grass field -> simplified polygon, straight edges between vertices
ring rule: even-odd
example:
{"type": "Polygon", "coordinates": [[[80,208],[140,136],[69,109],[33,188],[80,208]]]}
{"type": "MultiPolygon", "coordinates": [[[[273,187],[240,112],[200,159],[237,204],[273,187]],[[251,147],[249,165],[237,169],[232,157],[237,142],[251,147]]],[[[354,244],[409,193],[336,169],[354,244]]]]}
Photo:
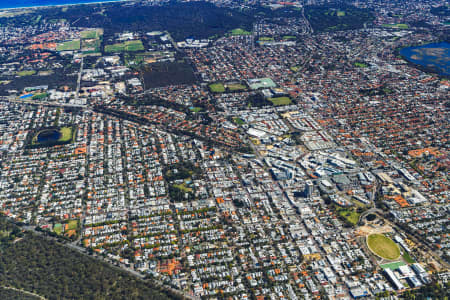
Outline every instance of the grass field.
{"type": "Polygon", "coordinates": [[[242,125],[246,123],[240,118],[236,117],[234,118],[233,119],[234,123],[238,124],[236,125],[242,125]]]}
{"type": "Polygon", "coordinates": [[[379,256],[386,259],[391,260],[397,259],[400,255],[400,250],[397,244],[389,238],[384,235],[380,234],[372,234],[367,237],[367,243],[370,250],[379,256]]]}
{"type": "Polygon", "coordinates": [[[173,186],[176,188],[185,192],[192,192],[192,188],[186,187],[185,183],[181,184],[174,184],[173,186]]]}
{"type": "Polygon", "coordinates": [[[402,256],[405,261],[410,264],[415,263],[415,260],[405,251],[403,255],[402,256]]]}
{"type": "Polygon", "coordinates": [[[36,74],[36,71],[34,70],[23,70],[25,71],[21,71],[17,72],[17,75],[21,77],[26,76],[30,76],[36,74]]]}
{"type": "Polygon", "coordinates": [[[39,100],[47,98],[50,95],[47,93],[38,93],[40,94],[35,94],[32,98],[32,100],[39,100]]]}
{"type": "Polygon", "coordinates": [[[345,11],[337,11],[337,15],[338,17],[342,17],[346,15],[345,11]]]}
{"type": "Polygon", "coordinates": [[[274,106],[277,106],[288,105],[292,103],[291,99],[288,97],[278,97],[274,98],[269,98],[268,100],[272,102],[274,106]]]}
{"type": "Polygon", "coordinates": [[[81,34],[81,38],[84,39],[94,39],[98,37],[97,31],[95,30],[90,30],[86,31],[82,31],[80,34],[81,34]]]}
{"type": "Polygon", "coordinates": [[[72,138],[72,128],[70,127],[62,127],[60,130],[61,136],[58,141],[62,142],[66,142],[71,140],[72,138]]]}
{"type": "Polygon", "coordinates": [[[78,225],[78,220],[70,220],[68,223],[68,230],[76,230],[78,225]]]}
{"type": "Polygon", "coordinates": [[[106,45],[105,48],[105,52],[127,52],[144,51],[145,49],[142,43],[142,41],[138,40],[134,40],[130,41],[127,41],[123,43],[119,43],[111,45],[106,45]]]}
{"type": "Polygon", "coordinates": [[[405,265],[405,263],[401,261],[397,261],[399,262],[395,262],[381,265],[379,266],[383,269],[387,269],[388,268],[392,270],[394,270],[400,267],[401,266],[405,265]]]}
{"type": "Polygon", "coordinates": [[[356,67],[360,68],[364,68],[368,67],[368,65],[364,63],[359,62],[355,62],[354,65],[356,67]]]}
{"type": "Polygon", "coordinates": [[[190,111],[194,112],[198,112],[202,111],[202,108],[200,107],[192,107],[191,106],[190,111]]]}
{"type": "Polygon", "coordinates": [[[355,225],[358,223],[360,214],[353,210],[343,209],[339,211],[339,215],[344,218],[349,223],[354,226],[355,225]]]}
{"type": "Polygon", "coordinates": [[[274,38],[272,37],[261,37],[260,36],[259,41],[274,41],[274,38]]]}
{"type": "Polygon", "coordinates": [[[398,29],[409,29],[409,26],[406,24],[402,23],[398,23],[396,24],[383,24],[382,26],[384,27],[398,29]]]}
{"type": "Polygon", "coordinates": [[[300,68],[297,66],[293,66],[289,68],[291,69],[290,70],[293,72],[298,72],[300,68]]]}
{"type": "Polygon", "coordinates": [[[210,84],[209,87],[210,91],[216,93],[221,93],[225,92],[225,88],[223,84],[221,83],[213,83],[215,84],[210,84]]]}
{"type": "Polygon", "coordinates": [[[62,224],[58,224],[60,223],[56,224],[55,224],[53,228],[53,231],[57,234],[59,235],[62,234],[63,229],[62,224]]]}
{"type": "Polygon", "coordinates": [[[239,28],[238,28],[231,30],[231,34],[235,36],[240,35],[251,35],[252,33],[243,29],[239,28]]]}
{"type": "Polygon", "coordinates": [[[294,40],[297,38],[294,36],[286,35],[288,36],[283,36],[282,39],[285,40],[294,40]]]}
{"type": "Polygon", "coordinates": [[[74,40],[62,43],[57,46],[56,50],[59,51],[68,51],[79,50],[81,46],[81,43],[79,39],[75,40],[74,40]]]}
{"type": "Polygon", "coordinates": [[[230,84],[225,87],[230,91],[243,91],[247,90],[247,87],[245,85],[239,84],[230,84]]]}

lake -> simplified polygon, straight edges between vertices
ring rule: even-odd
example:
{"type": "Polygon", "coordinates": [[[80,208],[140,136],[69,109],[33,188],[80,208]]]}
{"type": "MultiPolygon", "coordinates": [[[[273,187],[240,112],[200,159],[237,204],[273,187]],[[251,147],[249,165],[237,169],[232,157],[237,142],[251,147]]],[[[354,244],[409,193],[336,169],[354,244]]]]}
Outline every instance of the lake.
{"type": "Polygon", "coordinates": [[[37,137],[37,142],[40,143],[50,142],[54,142],[58,141],[61,136],[61,133],[58,131],[60,130],[45,130],[41,132],[40,132],[37,137]]]}
{"type": "Polygon", "coordinates": [[[434,70],[439,74],[443,75],[450,76],[450,43],[444,42],[439,43],[434,43],[418,46],[404,48],[400,50],[400,54],[407,60],[412,63],[422,66],[430,68],[434,70]]]}
{"type": "Polygon", "coordinates": [[[12,1],[0,1],[0,9],[13,8],[29,7],[50,6],[58,5],[83,4],[102,2],[115,2],[118,0],[14,0],[12,1]]]}

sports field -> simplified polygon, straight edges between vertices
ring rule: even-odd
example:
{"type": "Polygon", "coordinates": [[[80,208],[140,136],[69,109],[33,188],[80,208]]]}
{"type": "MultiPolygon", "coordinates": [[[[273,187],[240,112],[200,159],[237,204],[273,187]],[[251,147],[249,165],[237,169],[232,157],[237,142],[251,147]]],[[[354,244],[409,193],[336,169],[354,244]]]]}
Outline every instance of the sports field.
{"type": "Polygon", "coordinates": [[[98,37],[97,30],[88,30],[86,31],[82,31],[80,34],[83,39],[96,39],[98,37]]]}
{"type": "Polygon", "coordinates": [[[119,43],[111,45],[106,45],[105,48],[105,52],[128,52],[141,51],[145,50],[144,46],[140,40],[133,40],[131,41],[127,41],[123,43],[119,43]]]}
{"type": "Polygon", "coordinates": [[[214,83],[209,85],[209,90],[210,88],[211,92],[216,93],[221,93],[225,92],[225,88],[223,84],[221,83],[214,83]]]}
{"type": "Polygon", "coordinates": [[[247,90],[247,87],[245,85],[239,84],[228,84],[226,87],[228,90],[233,92],[236,91],[243,91],[247,90]]]}
{"type": "Polygon", "coordinates": [[[292,102],[289,97],[278,97],[274,98],[269,98],[268,100],[272,102],[274,106],[278,106],[287,105],[291,104],[292,102]]]}
{"type": "Polygon", "coordinates": [[[381,265],[380,266],[383,270],[388,268],[392,270],[396,270],[397,269],[401,266],[407,265],[404,262],[400,261],[396,262],[394,262],[381,265]]]}
{"type": "Polygon", "coordinates": [[[190,109],[189,107],[190,111],[198,113],[198,112],[202,111],[202,108],[200,107],[190,107],[190,109]]]}
{"type": "Polygon", "coordinates": [[[251,32],[245,30],[240,28],[236,28],[231,31],[231,34],[235,36],[240,35],[251,35],[251,32]]]}
{"type": "Polygon", "coordinates": [[[409,29],[409,26],[406,24],[402,23],[398,23],[396,24],[383,24],[382,26],[384,27],[398,29],[409,29]]]}
{"type": "Polygon", "coordinates": [[[36,74],[36,71],[34,70],[23,70],[25,71],[21,71],[17,72],[17,76],[21,77],[26,76],[30,76],[36,74]]]}
{"type": "Polygon", "coordinates": [[[81,43],[79,39],[75,40],[74,40],[62,43],[57,46],[56,50],[59,51],[68,51],[79,50],[81,46],[81,43]]]}
{"type": "Polygon", "coordinates": [[[381,257],[386,259],[391,260],[397,259],[400,255],[400,250],[398,245],[393,241],[389,238],[384,235],[380,234],[372,234],[367,237],[367,243],[370,250],[377,255],[381,257]]]}
{"type": "Polygon", "coordinates": [[[60,130],[61,136],[58,141],[61,142],[66,142],[72,139],[72,128],[70,127],[62,127],[60,130]]]}

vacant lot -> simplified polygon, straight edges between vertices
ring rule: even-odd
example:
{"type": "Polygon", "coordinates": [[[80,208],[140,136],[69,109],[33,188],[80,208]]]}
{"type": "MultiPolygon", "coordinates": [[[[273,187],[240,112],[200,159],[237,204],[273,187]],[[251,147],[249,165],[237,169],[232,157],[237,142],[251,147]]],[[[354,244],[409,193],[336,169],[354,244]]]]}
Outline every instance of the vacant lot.
{"type": "Polygon", "coordinates": [[[175,62],[160,62],[146,65],[141,69],[144,78],[145,88],[149,88],[165,86],[169,85],[190,84],[194,84],[197,80],[194,71],[191,66],[187,63],[175,62]]]}
{"type": "Polygon", "coordinates": [[[389,238],[384,235],[380,234],[372,234],[367,237],[367,243],[370,250],[379,256],[386,259],[391,260],[397,259],[400,255],[400,250],[397,244],[389,238]]]}

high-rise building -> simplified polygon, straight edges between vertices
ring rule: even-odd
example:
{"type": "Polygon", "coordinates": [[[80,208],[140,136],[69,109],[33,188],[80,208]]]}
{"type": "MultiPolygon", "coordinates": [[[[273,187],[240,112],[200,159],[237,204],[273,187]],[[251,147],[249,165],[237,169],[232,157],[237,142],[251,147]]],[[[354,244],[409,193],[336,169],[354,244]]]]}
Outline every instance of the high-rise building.
{"type": "Polygon", "coordinates": [[[311,198],[313,193],[314,187],[313,182],[311,180],[307,180],[309,181],[306,181],[305,185],[305,189],[304,193],[306,198],[311,198]]]}

